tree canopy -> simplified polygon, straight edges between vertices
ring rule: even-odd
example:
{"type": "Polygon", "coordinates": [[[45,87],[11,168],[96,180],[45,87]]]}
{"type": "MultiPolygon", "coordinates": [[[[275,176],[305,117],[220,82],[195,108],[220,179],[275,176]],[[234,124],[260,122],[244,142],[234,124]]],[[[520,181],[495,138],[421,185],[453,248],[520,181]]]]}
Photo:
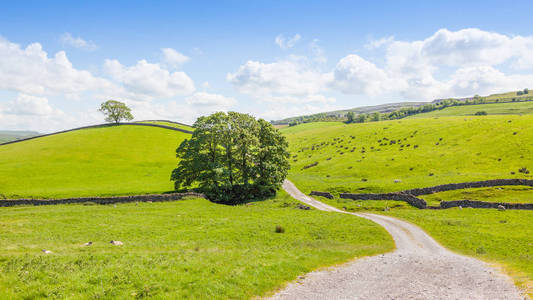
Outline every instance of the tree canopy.
{"type": "Polygon", "coordinates": [[[105,115],[105,122],[113,122],[118,124],[122,120],[129,121],[133,119],[133,115],[131,113],[131,109],[124,103],[114,100],[109,100],[101,104],[99,111],[105,115]]]}
{"type": "Polygon", "coordinates": [[[262,119],[257,120],[250,115],[234,112],[219,112],[211,115],[198,118],[193,126],[194,130],[190,139],[184,140],[176,150],[176,154],[180,161],[177,168],[172,171],[171,178],[175,183],[176,189],[198,186],[200,190],[219,201],[235,203],[247,201],[246,197],[253,198],[267,196],[275,192],[281,185],[287,174],[289,167],[288,143],[281,133],[268,122],[262,119]]]}

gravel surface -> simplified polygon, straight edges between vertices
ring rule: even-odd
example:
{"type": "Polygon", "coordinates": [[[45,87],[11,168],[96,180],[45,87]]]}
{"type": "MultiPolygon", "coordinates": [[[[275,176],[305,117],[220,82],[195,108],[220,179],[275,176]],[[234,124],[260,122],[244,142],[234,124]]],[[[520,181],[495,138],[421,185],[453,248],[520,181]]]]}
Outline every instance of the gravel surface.
{"type": "MultiPolygon", "coordinates": [[[[393,252],[381,255],[359,259],[341,266],[312,272],[300,278],[272,297],[272,299],[528,299],[514,285],[510,279],[485,263],[478,260],[453,253],[441,246],[421,229],[409,223],[386,216],[363,213],[349,213],[373,221],[384,227],[393,237],[397,249],[393,252]]],[[[292,197],[320,210],[347,213],[316,200],[300,192],[290,181],[286,180],[282,186],[292,197]]]]}

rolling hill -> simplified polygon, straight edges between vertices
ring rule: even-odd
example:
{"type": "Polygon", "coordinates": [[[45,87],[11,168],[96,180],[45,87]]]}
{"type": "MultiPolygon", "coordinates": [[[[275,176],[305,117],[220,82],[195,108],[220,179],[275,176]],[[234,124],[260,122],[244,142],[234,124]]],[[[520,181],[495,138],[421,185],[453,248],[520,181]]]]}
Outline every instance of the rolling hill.
{"type": "Polygon", "coordinates": [[[139,194],[163,192],[173,190],[173,185],[169,179],[171,170],[176,166],[175,149],[189,134],[178,131],[150,126],[122,125],[82,129],[0,146],[0,194],[7,198],[49,198],[139,194]]]}
{"type": "Polygon", "coordinates": [[[532,178],[531,174],[519,173],[520,168],[533,169],[533,133],[530,128],[533,123],[533,115],[519,116],[515,115],[493,116],[418,118],[355,124],[346,124],[337,122],[310,123],[281,129],[288,138],[292,156],[289,177],[299,188],[308,193],[313,189],[335,193],[342,192],[390,192],[449,183],[502,178],[532,178]]]}

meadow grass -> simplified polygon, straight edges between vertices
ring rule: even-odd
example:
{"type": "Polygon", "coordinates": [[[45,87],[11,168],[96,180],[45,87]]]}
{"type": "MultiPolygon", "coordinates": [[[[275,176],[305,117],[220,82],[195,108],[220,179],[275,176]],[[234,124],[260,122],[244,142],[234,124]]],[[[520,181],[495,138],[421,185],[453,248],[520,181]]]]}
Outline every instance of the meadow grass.
{"type": "Polygon", "coordinates": [[[491,202],[520,203],[533,203],[533,187],[527,186],[503,186],[499,187],[474,188],[441,192],[432,194],[419,196],[419,197],[424,199],[429,205],[435,206],[439,206],[441,201],[468,200],[491,202]]]}
{"type": "Polygon", "coordinates": [[[514,281],[531,295],[533,295],[533,211],[521,211],[513,210],[499,211],[495,209],[454,209],[441,210],[407,210],[403,209],[393,210],[384,214],[400,218],[418,225],[444,246],[456,252],[477,258],[495,264],[505,272],[513,277],[514,281]]]}
{"type": "Polygon", "coordinates": [[[79,130],[35,139],[18,143],[0,146],[0,195],[9,198],[50,198],[140,194],[163,192],[173,190],[173,184],[170,180],[170,173],[177,164],[175,149],[188,134],[163,128],[125,125],[79,130]]]}
{"type": "Polygon", "coordinates": [[[331,122],[302,124],[281,130],[288,139],[291,155],[291,167],[289,178],[306,194],[312,190],[327,191],[336,194],[343,192],[388,192],[451,183],[502,178],[521,178],[532,179],[533,175],[517,172],[522,166],[533,170],[533,132],[531,128],[533,116],[508,116],[454,117],[398,120],[356,124],[347,124],[331,122]]]}
{"type": "Polygon", "coordinates": [[[39,207],[17,207],[3,208],[0,217],[0,295],[5,299],[52,297],[78,299],[170,298],[179,299],[242,299],[269,294],[297,277],[317,268],[344,262],[358,257],[386,252],[394,248],[394,242],[382,227],[364,219],[342,214],[298,209],[297,202],[281,191],[277,197],[248,205],[234,206],[217,205],[204,199],[189,199],[177,202],[106,205],[63,205],[39,207]],[[125,246],[112,246],[109,240],[121,240],[125,246]],[[285,233],[275,233],[275,226],[282,226],[285,233]],[[50,250],[54,254],[44,255],[40,249],[50,250]],[[95,243],[89,247],[80,246],[89,241],[95,243]]]}
{"type": "Polygon", "coordinates": [[[191,126],[179,124],[171,122],[163,121],[152,121],[149,120],[145,121],[139,121],[135,123],[147,123],[151,124],[162,125],[177,128],[186,130],[191,131],[193,131],[193,129],[191,126]]]}
{"type": "Polygon", "coordinates": [[[410,118],[426,118],[433,117],[456,116],[473,116],[477,112],[485,112],[489,115],[510,115],[533,114],[533,101],[528,102],[497,103],[486,104],[471,105],[447,107],[447,108],[430,112],[418,114],[408,117],[410,118]]]}

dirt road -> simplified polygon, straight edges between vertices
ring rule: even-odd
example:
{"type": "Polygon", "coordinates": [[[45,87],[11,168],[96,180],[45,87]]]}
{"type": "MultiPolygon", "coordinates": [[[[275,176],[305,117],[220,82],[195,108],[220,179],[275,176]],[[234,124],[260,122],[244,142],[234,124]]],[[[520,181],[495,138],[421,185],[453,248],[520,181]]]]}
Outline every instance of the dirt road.
{"type": "MultiPolygon", "coordinates": [[[[312,272],[297,282],[290,283],[286,288],[274,295],[271,299],[521,299],[525,298],[515,286],[510,279],[485,263],[475,259],[456,254],[444,248],[418,227],[406,222],[386,216],[363,213],[349,213],[375,222],[384,227],[392,236],[396,244],[396,251],[386,254],[359,259],[338,267],[312,272]]],[[[300,192],[290,181],[286,180],[282,186],[292,197],[320,210],[347,213],[316,200],[300,192]]]]}

